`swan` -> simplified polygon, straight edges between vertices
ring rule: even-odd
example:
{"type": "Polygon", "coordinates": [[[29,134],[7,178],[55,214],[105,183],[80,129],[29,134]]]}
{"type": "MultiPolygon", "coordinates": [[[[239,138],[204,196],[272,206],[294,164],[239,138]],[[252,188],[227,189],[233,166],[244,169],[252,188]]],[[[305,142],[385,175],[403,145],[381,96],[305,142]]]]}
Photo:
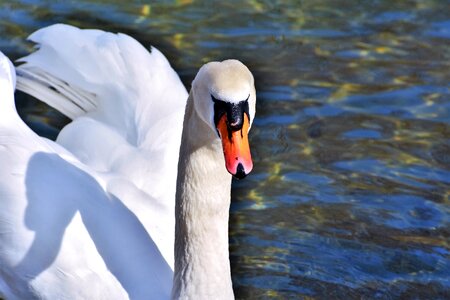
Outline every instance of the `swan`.
{"type": "Polygon", "coordinates": [[[247,135],[254,119],[256,96],[253,76],[246,66],[237,60],[207,63],[200,68],[188,93],[164,55],[153,47],[148,51],[130,36],[91,29],[80,29],[69,25],[55,24],[37,31],[28,38],[36,44],[37,51],[19,60],[24,63],[14,69],[10,61],[0,53],[0,298],[19,299],[233,299],[228,247],[228,222],[232,176],[244,178],[253,167],[247,135]],[[72,119],[60,132],[55,142],[37,135],[20,119],[15,108],[14,93],[15,88],[34,96],[72,119]]]}

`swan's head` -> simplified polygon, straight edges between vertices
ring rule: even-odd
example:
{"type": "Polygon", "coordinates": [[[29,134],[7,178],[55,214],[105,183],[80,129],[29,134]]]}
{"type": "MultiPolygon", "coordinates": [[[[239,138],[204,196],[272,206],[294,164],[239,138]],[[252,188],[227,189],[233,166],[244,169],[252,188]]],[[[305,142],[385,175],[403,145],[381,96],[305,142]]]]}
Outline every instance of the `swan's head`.
{"type": "Polygon", "coordinates": [[[253,165],[251,157],[248,139],[248,134],[255,115],[255,108],[256,96],[253,77],[250,71],[244,64],[237,60],[227,60],[220,62],[211,62],[202,66],[193,82],[192,90],[194,94],[194,106],[196,111],[200,117],[211,129],[217,137],[221,139],[224,155],[226,168],[230,174],[239,179],[244,178],[252,169],[253,165]]]}

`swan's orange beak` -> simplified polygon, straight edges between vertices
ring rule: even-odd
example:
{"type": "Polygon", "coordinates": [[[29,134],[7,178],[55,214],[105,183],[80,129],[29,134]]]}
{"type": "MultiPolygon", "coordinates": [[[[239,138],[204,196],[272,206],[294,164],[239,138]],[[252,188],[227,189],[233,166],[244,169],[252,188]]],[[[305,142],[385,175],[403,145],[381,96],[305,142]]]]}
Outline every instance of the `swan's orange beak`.
{"type": "Polygon", "coordinates": [[[240,129],[234,130],[228,125],[227,114],[223,114],[218,123],[217,122],[217,127],[222,143],[226,167],[229,173],[239,180],[249,174],[253,167],[248,138],[249,122],[249,118],[247,114],[244,114],[242,127],[240,129]]]}

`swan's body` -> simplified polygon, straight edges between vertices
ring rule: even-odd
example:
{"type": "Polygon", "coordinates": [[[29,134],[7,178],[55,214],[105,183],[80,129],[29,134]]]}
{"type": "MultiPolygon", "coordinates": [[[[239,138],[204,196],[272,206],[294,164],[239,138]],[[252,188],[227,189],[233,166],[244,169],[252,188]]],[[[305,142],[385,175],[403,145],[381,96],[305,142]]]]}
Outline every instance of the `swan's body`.
{"type": "Polygon", "coordinates": [[[24,59],[26,63],[18,68],[18,88],[46,102],[74,120],[61,131],[56,142],[39,137],[21,121],[14,107],[14,70],[5,57],[0,57],[0,294],[9,299],[41,298],[50,299],[166,299],[172,294],[174,298],[233,298],[228,257],[228,215],[231,174],[244,175],[251,170],[251,160],[240,157],[241,150],[228,150],[238,132],[245,137],[254,115],[255,95],[251,73],[241,64],[233,60],[205,65],[195,79],[186,110],[187,92],[163,55],[153,47],[150,53],[129,36],[94,30],[82,30],[64,25],[55,25],[34,33],[30,38],[40,45],[40,49],[24,59]],[[234,113],[240,100],[248,99],[247,111],[236,117],[234,113]],[[234,109],[228,120],[217,112],[218,107],[229,107],[234,109]],[[220,136],[228,135],[222,150],[220,136]],[[175,259],[174,254],[175,220],[176,228],[175,259]],[[176,273],[172,291],[173,269],[176,273]],[[212,101],[211,96],[225,101],[212,101]],[[228,74],[225,81],[219,74],[228,74]],[[241,127],[233,127],[241,121],[241,127]]]}

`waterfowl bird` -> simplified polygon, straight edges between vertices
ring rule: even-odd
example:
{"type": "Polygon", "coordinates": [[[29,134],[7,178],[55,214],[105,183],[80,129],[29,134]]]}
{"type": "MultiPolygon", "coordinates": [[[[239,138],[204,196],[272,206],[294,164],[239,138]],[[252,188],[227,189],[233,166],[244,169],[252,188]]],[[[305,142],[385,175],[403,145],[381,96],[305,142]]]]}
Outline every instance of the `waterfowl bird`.
{"type": "Polygon", "coordinates": [[[233,299],[228,250],[228,218],[232,175],[241,179],[251,171],[252,163],[247,135],[255,115],[255,92],[253,76],[246,66],[236,60],[208,63],[201,67],[194,80],[189,95],[164,55],[155,48],[148,51],[134,39],[124,34],[113,34],[98,30],[83,30],[67,25],[57,24],[37,31],[28,38],[37,44],[36,51],[20,60],[23,64],[17,67],[17,88],[43,101],[73,120],[61,130],[56,142],[37,136],[18,116],[14,103],[15,70],[3,54],[0,61],[0,296],[9,299],[223,299],[233,299]]]}

